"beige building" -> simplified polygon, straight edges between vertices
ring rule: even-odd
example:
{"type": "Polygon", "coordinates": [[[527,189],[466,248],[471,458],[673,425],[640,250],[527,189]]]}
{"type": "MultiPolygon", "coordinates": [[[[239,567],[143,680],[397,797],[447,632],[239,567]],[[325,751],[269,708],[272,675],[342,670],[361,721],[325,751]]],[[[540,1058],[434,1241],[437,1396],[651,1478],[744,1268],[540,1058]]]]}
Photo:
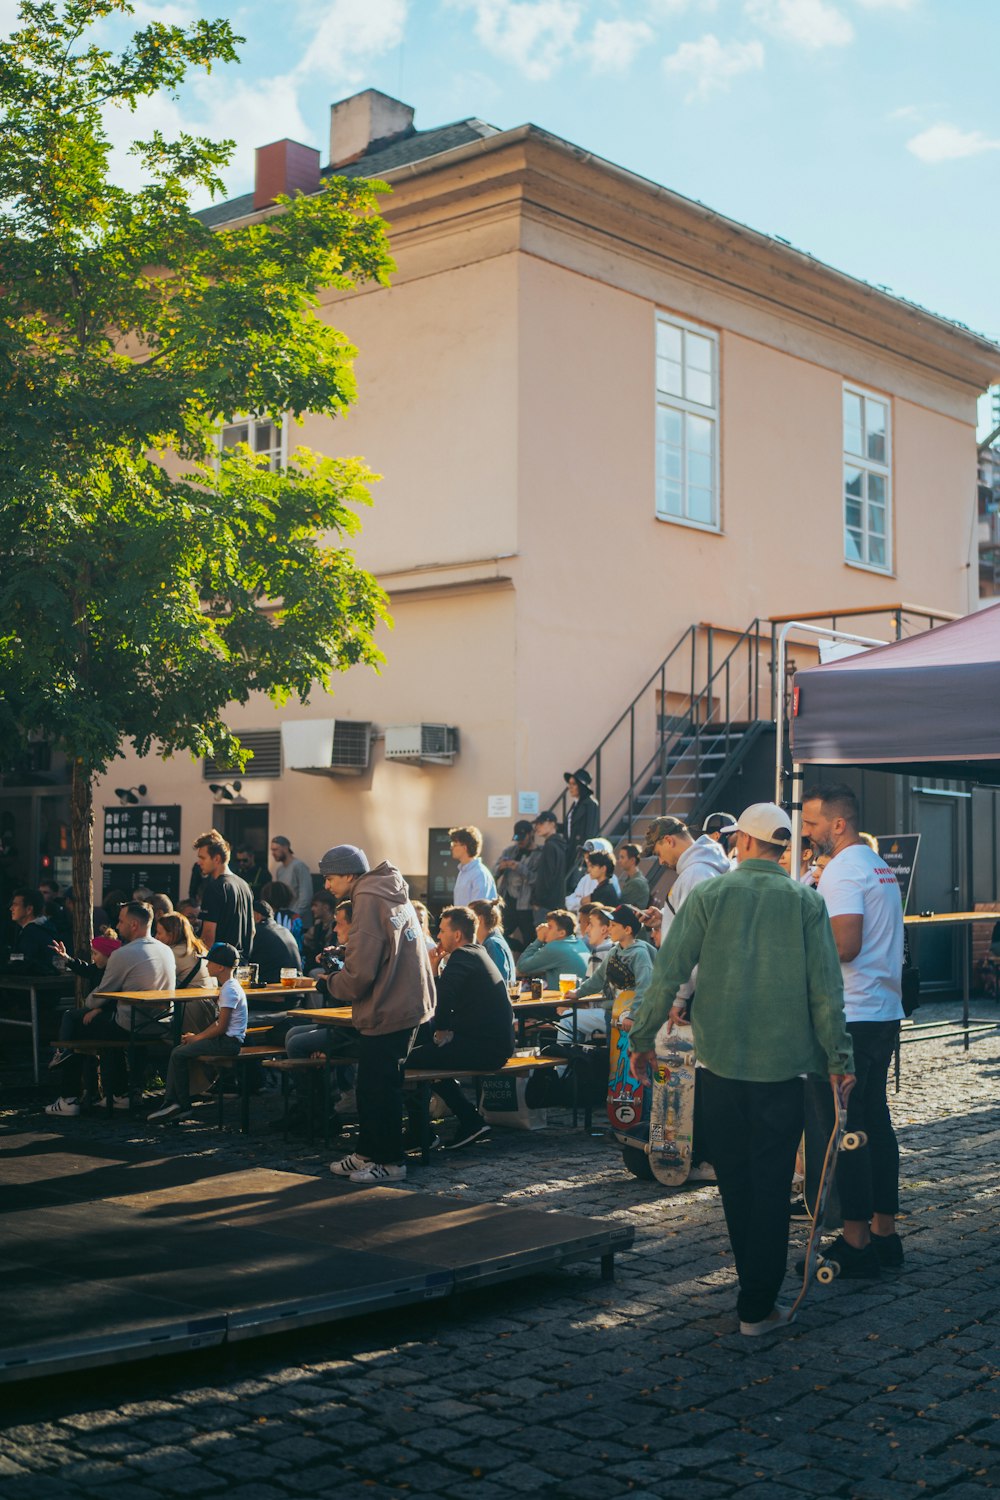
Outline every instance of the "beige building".
{"type": "MultiPolygon", "coordinates": [[[[97,791],[97,807],[119,808],[113,788],[146,785],[145,804],[180,807],[180,858],[119,846],[105,857],[116,885],[142,861],[177,866],[183,895],[194,835],[214,823],[259,842],[282,832],[313,868],[330,843],[354,841],[422,881],[428,869],[428,829],[477,823],[494,859],[520,810],[549,805],[624,712],[625,721],[601,754],[601,799],[606,815],[656,791],[659,762],[682,758],[665,787],[695,814],[725,751],[669,739],[713,713],[721,728],[771,718],[770,625],[740,638],[749,622],[802,611],[847,612],[907,600],[944,614],[976,607],[976,399],[1000,374],[1000,350],[990,342],[529,125],[499,132],[477,120],[416,132],[409,109],[369,91],[332,109],[330,160],[335,170],[386,178],[394,191],[384,202],[398,268],[391,287],[327,297],[323,313],[357,343],[360,401],[347,420],[307,419],[298,433],[261,426],[255,440],[279,455],[298,440],[329,454],[361,454],[382,476],[357,552],[391,594],[395,629],[383,635],[384,673],[354,669],[307,707],[250,703],[230,718],[259,748],[235,803],[211,791],[234,777],[183,758],[120,761],[97,791]]],[[[258,152],[257,190],[205,215],[219,229],[267,213],[276,190],[319,186],[320,153],[284,142],[258,152]]]]}

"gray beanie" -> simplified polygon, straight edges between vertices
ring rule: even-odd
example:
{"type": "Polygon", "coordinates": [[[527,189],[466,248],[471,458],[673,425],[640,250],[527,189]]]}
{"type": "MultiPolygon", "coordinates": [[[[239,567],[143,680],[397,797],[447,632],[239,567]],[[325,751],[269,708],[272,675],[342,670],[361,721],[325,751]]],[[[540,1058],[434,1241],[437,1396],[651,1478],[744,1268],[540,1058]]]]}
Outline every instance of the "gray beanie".
{"type": "Polygon", "coordinates": [[[360,875],[368,873],[370,866],[365,852],[356,846],[342,844],[332,848],[323,855],[319,864],[320,874],[324,877],[331,875],[360,875]]]}

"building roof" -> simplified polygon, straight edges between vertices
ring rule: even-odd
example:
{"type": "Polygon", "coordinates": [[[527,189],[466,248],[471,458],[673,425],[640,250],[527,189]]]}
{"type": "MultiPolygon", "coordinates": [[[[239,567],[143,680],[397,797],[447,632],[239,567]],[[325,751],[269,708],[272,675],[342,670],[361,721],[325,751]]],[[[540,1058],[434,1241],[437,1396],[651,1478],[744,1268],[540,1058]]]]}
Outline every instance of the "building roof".
{"type": "MultiPolygon", "coordinates": [[[[430,129],[410,132],[387,144],[375,142],[372,150],[348,164],[323,167],[321,176],[387,178],[391,183],[405,168],[419,176],[468,159],[472,153],[499,151],[529,141],[617,180],[627,195],[657,201],[674,216],[686,217],[757,248],[755,253],[782,268],[782,276],[794,265],[793,276],[803,273],[844,289],[849,296],[862,296],[870,308],[879,306],[894,319],[908,315],[975,355],[980,363],[985,356],[990,365],[977,370],[975,381],[981,389],[996,380],[1000,369],[1000,347],[987,336],[904,297],[886,287],[846,273],[794,245],[782,236],[760,232],[705,205],[529,123],[502,130],[475,117],[430,129]]],[[[199,212],[198,217],[211,229],[269,210],[255,210],[252,191],[199,212]]]]}
{"type": "MultiPolygon", "coordinates": [[[[499,133],[497,128],[474,117],[424,131],[415,131],[386,145],[375,144],[375,149],[354,161],[336,168],[328,166],[322,169],[321,176],[326,179],[332,176],[379,178],[395,169],[414,164],[499,133]]],[[[253,191],[200,211],[196,216],[207,226],[213,229],[255,213],[253,191]]]]}

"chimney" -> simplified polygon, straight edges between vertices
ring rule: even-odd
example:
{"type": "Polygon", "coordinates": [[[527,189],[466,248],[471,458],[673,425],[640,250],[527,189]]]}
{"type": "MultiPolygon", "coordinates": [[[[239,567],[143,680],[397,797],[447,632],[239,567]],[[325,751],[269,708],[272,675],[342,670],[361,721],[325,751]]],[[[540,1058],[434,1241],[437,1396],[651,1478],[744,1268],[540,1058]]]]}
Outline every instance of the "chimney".
{"type": "Polygon", "coordinates": [[[292,195],[298,192],[310,194],[320,190],[320,150],[290,140],[284,139],[256,149],[255,157],[254,210],[259,210],[273,204],[278,195],[292,195]]]}
{"type": "Polygon", "coordinates": [[[334,168],[346,165],[365,155],[374,147],[382,146],[413,133],[414,108],[373,89],[369,89],[331,106],[330,137],[330,165],[334,168]]]}

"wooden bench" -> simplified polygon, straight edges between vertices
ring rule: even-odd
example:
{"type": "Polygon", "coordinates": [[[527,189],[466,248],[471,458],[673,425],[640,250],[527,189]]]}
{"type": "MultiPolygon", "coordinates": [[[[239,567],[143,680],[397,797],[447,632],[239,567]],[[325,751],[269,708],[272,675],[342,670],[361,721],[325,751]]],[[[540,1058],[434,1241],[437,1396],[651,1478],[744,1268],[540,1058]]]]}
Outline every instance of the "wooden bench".
{"type": "MultiPolygon", "coordinates": [[[[250,1064],[279,1056],[284,1053],[284,1045],[276,1044],[244,1045],[237,1054],[203,1054],[198,1060],[219,1070],[234,1068],[238,1084],[240,1104],[240,1129],[243,1134],[249,1133],[250,1094],[249,1089],[250,1064]]],[[[220,1086],[218,1096],[218,1127],[222,1129],[224,1122],[225,1092],[220,1086]]]]}
{"type": "Polygon", "coordinates": [[[538,1069],[565,1066],[565,1060],[560,1058],[542,1058],[531,1056],[515,1056],[510,1058],[499,1068],[490,1070],[422,1069],[404,1069],[404,1079],[407,1084],[416,1084],[421,1160],[425,1164],[429,1161],[432,1137],[429,1107],[434,1084],[444,1078],[473,1081],[478,1091],[482,1080],[493,1077],[524,1076],[538,1069]]]}
{"type": "MultiPolygon", "coordinates": [[[[565,1059],[516,1056],[507,1060],[500,1069],[490,1070],[404,1069],[404,1083],[416,1085],[420,1128],[420,1143],[421,1159],[425,1163],[429,1160],[431,1136],[429,1107],[434,1083],[443,1078],[473,1081],[478,1086],[484,1078],[500,1076],[524,1076],[539,1068],[565,1066],[565,1059]]],[[[287,1121],[288,1080],[296,1074],[320,1078],[322,1086],[324,1144],[329,1145],[329,1072],[333,1067],[357,1064],[357,1058],[332,1056],[315,1058],[277,1058],[264,1062],[264,1066],[276,1071],[281,1075],[286,1125],[287,1121]]],[[[309,1142],[314,1139],[314,1095],[310,1095],[309,1142]]]]}

